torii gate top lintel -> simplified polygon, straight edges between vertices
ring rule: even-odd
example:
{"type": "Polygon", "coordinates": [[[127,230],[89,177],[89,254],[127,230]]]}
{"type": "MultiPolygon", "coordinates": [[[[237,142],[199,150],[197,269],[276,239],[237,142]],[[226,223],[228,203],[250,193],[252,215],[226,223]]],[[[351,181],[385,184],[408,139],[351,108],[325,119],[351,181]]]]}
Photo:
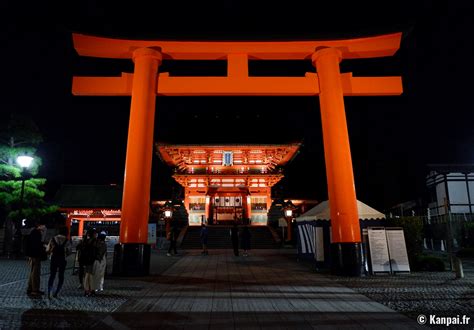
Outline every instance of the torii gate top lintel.
{"type": "MultiPolygon", "coordinates": [[[[245,42],[241,41],[147,41],[116,39],[89,36],[78,34],[73,35],[74,45],[79,55],[95,57],[123,59],[135,59],[142,56],[152,56],[160,66],[162,60],[227,60],[228,72],[227,77],[174,77],[165,72],[158,73],[157,95],[168,96],[311,96],[320,94],[318,76],[315,72],[307,72],[304,77],[249,77],[248,60],[311,60],[314,64],[319,56],[327,52],[320,49],[336,50],[335,54],[340,59],[371,58],[376,57],[391,56],[398,50],[402,33],[395,33],[372,37],[342,40],[324,41],[245,42]]],[[[344,95],[349,96],[398,95],[402,93],[401,77],[352,77],[352,73],[343,73],[341,77],[344,95]]],[[[73,86],[73,94],[80,95],[126,96],[131,94],[133,83],[133,74],[123,73],[121,77],[74,77],[73,86]]]]}
{"type": "Polygon", "coordinates": [[[297,60],[310,59],[316,48],[325,47],[337,48],[341,51],[343,59],[367,58],[391,56],[399,49],[402,32],[362,38],[337,40],[293,41],[157,41],[133,40],[117,39],[91,36],[80,34],[73,34],[74,46],[79,55],[94,57],[122,59],[132,59],[134,50],[138,48],[152,48],[157,47],[161,48],[163,59],[182,60],[225,60],[228,54],[247,54],[249,60],[297,60]]]}

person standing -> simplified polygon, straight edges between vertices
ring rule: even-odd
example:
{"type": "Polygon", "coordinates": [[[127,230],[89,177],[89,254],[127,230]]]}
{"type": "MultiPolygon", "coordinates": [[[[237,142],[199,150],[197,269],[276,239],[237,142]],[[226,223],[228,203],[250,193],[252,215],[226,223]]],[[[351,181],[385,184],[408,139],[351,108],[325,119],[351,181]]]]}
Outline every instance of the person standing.
{"type": "Polygon", "coordinates": [[[81,261],[84,266],[85,273],[83,282],[84,286],[84,292],[85,296],[90,296],[95,294],[95,286],[93,274],[94,274],[94,263],[96,260],[98,254],[96,241],[97,239],[97,233],[95,229],[87,230],[86,238],[83,244],[81,251],[81,261]]]}
{"type": "Polygon", "coordinates": [[[235,256],[239,256],[239,239],[238,226],[236,220],[230,230],[230,234],[233,248],[234,254],[235,256]]]}
{"type": "Polygon", "coordinates": [[[241,237],[241,246],[243,250],[243,256],[248,256],[248,251],[250,250],[250,246],[251,234],[249,229],[248,226],[244,226],[241,237]]]}
{"type": "Polygon", "coordinates": [[[176,243],[179,233],[178,229],[174,223],[171,228],[169,233],[167,235],[170,242],[169,248],[167,254],[167,256],[171,256],[172,249],[175,255],[177,255],[176,243]]]}
{"type": "Polygon", "coordinates": [[[103,287],[106,265],[106,257],[107,247],[105,242],[106,234],[103,230],[98,236],[96,241],[97,247],[97,258],[94,264],[94,285],[96,291],[103,291],[103,287]]]}
{"type": "Polygon", "coordinates": [[[27,238],[26,245],[25,253],[28,258],[28,262],[30,267],[29,279],[28,280],[27,294],[33,296],[40,296],[44,294],[40,289],[41,262],[47,259],[46,249],[45,248],[42,241],[42,237],[43,233],[46,229],[45,225],[41,224],[36,220],[34,228],[31,231],[27,238]]]}
{"type": "Polygon", "coordinates": [[[55,298],[57,297],[61,289],[64,282],[64,274],[67,262],[66,258],[70,253],[70,243],[67,237],[68,231],[66,227],[62,227],[59,231],[59,234],[55,236],[50,240],[46,250],[51,255],[50,270],[50,274],[48,282],[48,298],[51,299],[51,295],[55,298]],[[56,274],[58,274],[58,282],[56,290],[52,293],[53,289],[53,285],[55,280],[56,274]]]}
{"type": "Polygon", "coordinates": [[[204,255],[208,255],[208,251],[207,247],[208,241],[208,229],[205,223],[202,223],[201,227],[200,238],[203,250],[203,251],[200,253],[204,255]]]}

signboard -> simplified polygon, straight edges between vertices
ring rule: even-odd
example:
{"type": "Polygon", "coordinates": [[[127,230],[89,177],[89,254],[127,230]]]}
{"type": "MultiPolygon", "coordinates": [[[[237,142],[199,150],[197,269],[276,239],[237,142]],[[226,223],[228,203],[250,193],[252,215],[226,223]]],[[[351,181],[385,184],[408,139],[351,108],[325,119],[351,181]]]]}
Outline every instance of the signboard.
{"type": "Polygon", "coordinates": [[[368,236],[370,252],[370,256],[372,269],[372,273],[381,272],[391,272],[389,254],[386,235],[384,227],[373,227],[368,229],[368,236]]]}
{"type": "Polygon", "coordinates": [[[386,228],[386,234],[389,252],[390,258],[391,267],[393,272],[410,272],[408,257],[406,247],[404,236],[403,228],[386,228]]]}
{"type": "Polygon", "coordinates": [[[157,240],[156,233],[156,223],[149,223],[148,226],[148,239],[147,243],[150,244],[156,244],[157,240]]]}
{"type": "Polygon", "coordinates": [[[321,227],[315,227],[314,236],[315,234],[315,257],[316,261],[320,261],[323,262],[324,260],[324,249],[323,232],[323,228],[321,227]]]}

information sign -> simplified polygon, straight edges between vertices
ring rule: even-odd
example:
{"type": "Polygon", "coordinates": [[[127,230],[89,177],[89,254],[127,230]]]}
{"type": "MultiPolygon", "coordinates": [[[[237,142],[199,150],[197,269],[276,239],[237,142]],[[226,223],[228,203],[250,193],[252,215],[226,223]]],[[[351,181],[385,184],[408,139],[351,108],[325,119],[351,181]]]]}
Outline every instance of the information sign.
{"type": "Polygon", "coordinates": [[[156,239],[156,225],[155,223],[152,223],[148,224],[148,244],[156,244],[157,240],[156,239]]]}
{"type": "Polygon", "coordinates": [[[384,227],[373,227],[368,229],[368,236],[370,252],[370,256],[372,273],[381,272],[391,272],[389,254],[386,235],[384,227]]]}
{"type": "Polygon", "coordinates": [[[410,272],[409,262],[406,247],[404,236],[403,228],[394,228],[386,227],[386,234],[391,264],[392,272],[410,272]]]}

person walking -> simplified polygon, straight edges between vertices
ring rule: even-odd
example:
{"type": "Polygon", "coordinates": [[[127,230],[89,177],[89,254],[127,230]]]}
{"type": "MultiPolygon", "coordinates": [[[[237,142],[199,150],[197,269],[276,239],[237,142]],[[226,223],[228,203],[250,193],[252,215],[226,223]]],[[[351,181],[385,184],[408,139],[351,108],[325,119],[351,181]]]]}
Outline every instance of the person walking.
{"type": "Polygon", "coordinates": [[[176,242],[179,232],[177,226],[174,224],[173,224],[168,234],[167,235],[168,239],[170,242],[169,248],[167,254],[167,256],[171,256],[171,254],[172,250],[174,254],[177,255],[176,242]]]}
{"type": "Polygon", "coordinates": [[[241,247],[243,250],[243,256],[248,256],[248,251],[250,250],[250,246],[251,234],[249,229],[248,226],[244,226],[241,237],[241,247]]]}
{"type": "Polygon", "coordinates": [[[61,227],[58,234],[50,240],[46,250],[51,256],[50,269],[50,274],[48,282],[48,298],[51,299],[51,295],[55,298],[57,297],[61,289],[64,282],[64,274],[67,262],[66,258],[70,253],[70,243],[67,237],[68,231],[66,227],[61,227]],[[56,289],[53,294],[53,287],[56,276],[58,273],[58,283],[56,289]]]}
{"type": "Polygon", "coordinates": [[[87,230],[86,238],[83,244],[81,251],[81,262],[83,263],[85,272],[83,283],[84,285],[84,292],[85,296],[91,296],[95,294],[94,271],[94,263],[96,260],[98,254],[96,241],[97,239],[97,232],[95,229],[87,230]]]}
{"type": "Polygon", "coordinates": [[[78,275],[79,283],[78,289],[84,289],[84,287],[83,282],[85,273],[84,266],[81,259],[81,252],[85,242],[86,237],[85,233],[82,238],[76,246],[76,260],[78,264],[78,275]]]}
{"type": "Polygon", "coordinates": [[[208,251],[207,247],[208,241],[208,229],[205,223],[202,223],[201,227],[200,238],[203,250],[201,253],[203,255],[208,255],[208,251]]]}
{"type": "Polygon", "coordinates": [[[31,296],[40,296],[44,294],[40,289],[41,261],[45,261],[47,258],[46,250],[43,244],[42,239],[43,233],[46,229],[45,225],[41,224],[37,221],[35,221],[34,227],[31,231],[26,240],[25,253],[28,258],[28,263],[30,267],[29,279],[28,280],[27,294],[31,296]]]}
{"type": "Polygon", "coordinates": [[[94,264],[94,281],[95,291],[103,291],[103,287],[106,265],[106,257],[107,247],[105,242],[106,234],[103,230],[98,236],[96,241],[97,247],[97,256],[96,260],[94,264]]]}
{"type": "Polygon", "coordinates": [[[236,221],[234,221],[234,223],[230,230],[230,234],[233,248],[234,254],[235,256],[239,256],[239,237],[238,226],[236,221]]]}

